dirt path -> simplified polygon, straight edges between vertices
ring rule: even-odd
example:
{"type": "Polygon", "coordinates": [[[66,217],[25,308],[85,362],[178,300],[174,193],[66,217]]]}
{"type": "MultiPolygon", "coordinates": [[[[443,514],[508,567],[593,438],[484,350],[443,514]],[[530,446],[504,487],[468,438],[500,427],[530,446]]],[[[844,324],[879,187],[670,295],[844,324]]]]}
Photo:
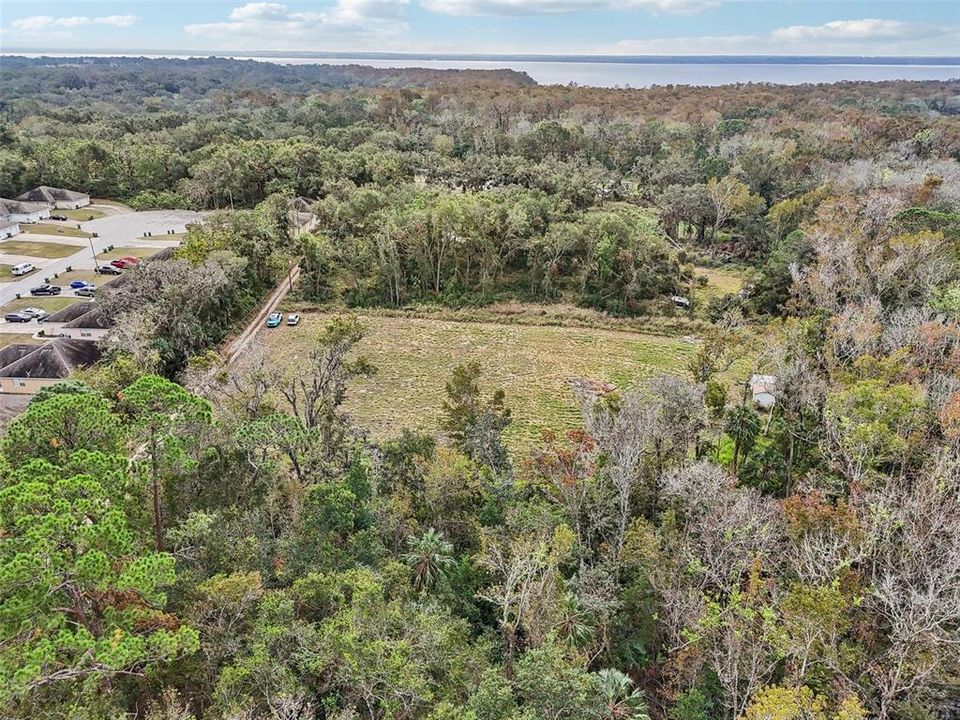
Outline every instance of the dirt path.
{"type": "Polygon", "coordinates": [[[227,365],[231,364],[246,348],[264,324],[266,319],[285,298],[300,275],[299,263],[290,269],[287,279],[282,280],[247,326],[238,336],[228,343],[224,349],[223,354],[227,365]]]}

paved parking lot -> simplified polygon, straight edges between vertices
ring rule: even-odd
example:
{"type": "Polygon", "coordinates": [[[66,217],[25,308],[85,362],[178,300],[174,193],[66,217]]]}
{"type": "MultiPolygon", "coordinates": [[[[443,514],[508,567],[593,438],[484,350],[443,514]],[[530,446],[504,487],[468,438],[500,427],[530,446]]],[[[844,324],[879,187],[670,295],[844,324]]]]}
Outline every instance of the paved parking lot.
{"type": "MultiPolygon", "coordinates": [[[[4,305],[15,299],[17,294],[27,298],[30,288],[42,283],[44,277],[50,277],[54,285],[53,275],[65,272],[68,265],[76,270],[94,268],[91,241],[97,253],[103,252],[109,244],[118,248],[151,246],[158,251],[166,247],[178,244],[178,239],[164,239],[168,232],[183,233],[187,224],[199,220],[202,216],[197,212],[174,210],[119,213],[80,224],[83,231],[94,234],[98,237],[89,239],[35,234],[20,234],[14,239],[27,239],[31,242],[45,242],[75,245],[78,251],[66,257],[53,259],[35,258],[24,256],[0,256],[0,262],[11,264],[28,261],[42,269],[20,279],[0,284],[0,305],[4,305]],[[144,233],[152,233],[152,239],[144,240],[144,233]]],[[[75,291],[64,287],[63,296],[71,296],[75,291]]],[[[63,223],[75,226],[77,223],[63,223]]]]}

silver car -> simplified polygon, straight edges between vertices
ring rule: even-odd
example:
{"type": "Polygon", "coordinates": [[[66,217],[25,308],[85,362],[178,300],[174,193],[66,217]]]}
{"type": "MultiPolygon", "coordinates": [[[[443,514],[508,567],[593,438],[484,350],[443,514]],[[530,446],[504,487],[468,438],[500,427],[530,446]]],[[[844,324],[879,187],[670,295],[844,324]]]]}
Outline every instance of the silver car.
{"type": "Polygon", "coordinates": [[[296,313],[292,313],[288,315],[286,323],[289,326],[295,326],[299,324],[300,320],[300,315],[296,313]]]}

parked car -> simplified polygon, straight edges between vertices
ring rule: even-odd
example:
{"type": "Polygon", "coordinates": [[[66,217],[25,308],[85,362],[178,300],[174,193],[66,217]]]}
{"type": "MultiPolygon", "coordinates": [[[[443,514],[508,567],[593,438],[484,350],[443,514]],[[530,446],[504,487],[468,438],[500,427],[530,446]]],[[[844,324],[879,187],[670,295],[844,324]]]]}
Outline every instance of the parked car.
{"type": "Polygon", "coordinates": [[[283,319],[283,315],[278,312],[274,312],[269,315],[265,325],[269,328],[276,328],[282,323],[283,319]]]}
{"type": "Polygon", "coordinates": [[[95,268],[95,272],[99,274],[112,275],[118,275],[122,274],[122,269],[118,267],[114,267],[113,265],[99,265],[95,268]]]}
{"type": "Polygon", "coordinates": [[[92,284],[87,281],[83,280],[74,280],[70,282],[70,287],[74,289],[78,289],[86,287],[92,284]]]}
{"type": "Polygon", "coordinates": [[[22,311],[17,312],[9,313],[5,315],[5,322],[28,322],[34,318],[32,316],[22,311]]]}
{"type": "Polygon", "coordinates": [[[89,285],[84,287],[78,288],[75,292],[76,297],[94,297],[96,292],[96,287],[93,285],[89,285]]]}
{"type": "Polygon", "coordinates": [[[44,284],[39,286],[35,287],[30,290],[30,294],[35,296],[48,295],[59,295],[62,291],[62,287],[48,284],[44,284]]]}
{"type": "Polygon", "coordinates": [[[110,264],[115,267],[122,269],[134,266],[140,262],[140,258],[133,256],[127,256],[112,260],[110,264]]]}
{"type": "Polygon", "coordinates": [[[296,313],[290,313],[287,318],[287,326],[295,326],[299,324],[300,320],[300,315],[296,313]]]}
{"type": "Polygon", "coordinates": [[[65,221],[69,218],[63,215],[50,215],[50,219],[53,220],[61,221],[65,221]]]}
{"type": "Polygon", "coordinates": [[[48,312],[40,308],[29,307],[27,308],[23,308],[18,312],[26,314],[33,318],[37,318],[38,322],[42,322],[49,314],[48,312]]]}
{"type": "Polygon", "coordinates": [[[11,268],[11,274],[14,276],[22,276],[27,274],[35,270],[35,266],[29,262],[24,262],[16,265],[11,268]]]}

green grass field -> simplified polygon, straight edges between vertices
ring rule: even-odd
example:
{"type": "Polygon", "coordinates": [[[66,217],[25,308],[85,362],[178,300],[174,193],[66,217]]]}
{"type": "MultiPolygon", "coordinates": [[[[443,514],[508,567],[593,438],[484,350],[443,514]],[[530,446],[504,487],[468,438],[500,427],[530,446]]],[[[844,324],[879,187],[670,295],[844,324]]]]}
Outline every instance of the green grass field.
{"type": "Polygon", "coordinates": [[[104,217],[105,213],[99,210],[87,207],[73,210],[56,210],[54,214],[61,215],[78,222],[83,222],[104,217]]]}
{"type": "Polygon", "coordinates": [[[53,236],[63,236],[83,238],[87,238],[91,235],[73,226],[69,226],[43,223],[36,223],[34,224],[25,224],[21,226],[22,232],[30,234],[39,234],[53,236]]]}
{"type": "MultiPolygon", "coordinates": [[[[573,378],[586,378],[614,382],[622,389],[662,373],[681,374],[696,345],[681,338],[603,329],[456,322],[450,320],[359,315],[368,331],[358,350],[379,368],[374,378],[357,381],[350,390],[345,409],[378,438],[393,436],[403,428],[436,432],[445,385],[455,365],[477,359],[484,369],[482,384],[487,391],[502,386],[515,418],[507,432],[508,443],[516,449],[538,438],[543,429],[565,430],[579,426],[580,413],[568,381],[573,378]]],[[[305,313],[299,327],[263,330],[261,337],[271,358],[294,368],[330,315],[319,313],[305,313]]]]}
{"type": "Polygon", "coordinates": [[[70,256],[81,250],[81,246],[52,242],[20,240],[7,240],[0,243],[0,253],[36,258],[57,258],[70,256]]]}

